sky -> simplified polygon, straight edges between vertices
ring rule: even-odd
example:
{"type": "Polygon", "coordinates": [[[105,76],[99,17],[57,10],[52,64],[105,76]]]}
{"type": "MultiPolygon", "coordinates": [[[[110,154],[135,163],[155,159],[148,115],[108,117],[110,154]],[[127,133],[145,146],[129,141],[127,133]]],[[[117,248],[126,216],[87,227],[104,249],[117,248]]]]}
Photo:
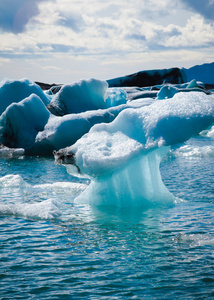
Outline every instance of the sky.
{"type": "Polygon", "coordinates": [[[27,78],[36,81],[40,81],[48,83],[70,83],[85,78],[109,79],[145,70],[178,67],[189,67],[200,64],[214,62],[214,0],[137,0],[133,1],[127,0],[37,0],[0,0],[0,80],[6,77],[13,79],[27,78]]]}

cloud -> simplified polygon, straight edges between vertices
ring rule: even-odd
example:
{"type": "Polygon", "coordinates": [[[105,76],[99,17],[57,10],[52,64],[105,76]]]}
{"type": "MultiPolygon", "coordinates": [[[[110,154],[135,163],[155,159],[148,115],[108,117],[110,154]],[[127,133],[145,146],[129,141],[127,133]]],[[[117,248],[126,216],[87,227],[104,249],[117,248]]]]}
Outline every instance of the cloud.
{"type": "MultiPolygon", "coordinates": [[[[208,51],[208,47],[213,49],[214,37],[214,22],[208,20],[208,10],[206,14],[206,18],[201,14],[197,13],[199,9],[197,0],[137,0],[133,1],[127,0],[111,0],[107,1],[101,0],[93,0],[87,1],[79,0],[0,0],[0,47],[0,57],[15,59],[18,65],[18,60],[31,60],[33,66],[39,69],[40,58],[44,59],[45,65],[48,58],[52,59],[47,65],[61,67],[58,62],[60,58],[64,68],[68,68],[67,74],[71,71],[68,64],[63,62],[68,60],[78,69],[78,63],[82,63],[82,70],[86,68],[87,60],[91,60],[91,65],[88,63],[92,69],[96,63],[102,65],[105,61],[114,68],[112,62],[115,58],[120,60],[120,66],[124,71],[129,61],[129,66],[136,61],[135,67],[141,61],[146,64],[153,60],[157,61],[161,52],[160,60],[167,59],[169,52],[176,51],[176,55],[172,54],[173,58],[184,50],[197,51],[201,52],[203,57],[213,57],[212,50],[208,51]]],[[[204,10],[212,7],[214,0],[206,0],[205,4],[200,2],[200,6],[204,10]]],[[[63,76],[63,67],[60,76],[63,76]]],[[[103,72],[101,66],[99,72],[103,72]]],[[[5,61],[4,65],[8,66],[5,61]]]]}
{"type": "Polygon", "coordinates": [[[24,31],[26,25],[32,17],[38,14],[39,12],[38,6],[38,2],[45,1],[43,0],[8,0],[6,1],[2,0],[0,3],[0,27],[3,31],[16,33],[20,33],[24,31]]]}
{"type": "Polygon", "coordinates": [[[7,58],[1,58],[0,56],[0,66],[4,64],[8,63],[11,61],[7,58]]]}
{"type": "Polygon", "coordinates": [[[213,46],[214,42],[214,24],[205,22],[203,17],[199,15],[194,15],[189,18],[184,26],[178,26],[174,24],[170,24],[166,26],[159,25],[153,22],[138,22],[137,26],[132,28],[130,27],[130,33],[126,35],[127,39],[135,40],[135,46],[139,45],[143,43],[147,48],[145,49],[156,50],[178,48],[183,49],[187,48],[191,49],[193,48],[213,46]]]}
{"type": "Polygon", "coordinates": [[[214,26],[211,24],[206,24],[203,18],[199,15],[195,15],[188,20],[186,26],[182,28],[179,29],[180,33],[181,34],[171,36],[166,42],[166,46],[169,47],[173,48],[180,47],[184,48],[188,47],[188,48],[213,46],[214,44],[214,26]]]}
{"type": "MultiPolygon", "coordinates": [[[[34,7],[36,4],[36,9],[25,25],[25,30],[18,35],[13,33],[1,35],[0,51],[22,55],[22,53],[36,55],[42,54],[65,53],[75,55],[84,55],[88,54],[99,55],[107,54],[112,55],[119,53],[126,53],[173,48],[197,47],[212,44],[214,25],[205,23],[203,17],[192,13],[186,16],[186,22],[182,21],[183,25],[178,22],[172,22],[174,18],[179,18],[181,7],[178,0],[159,0],[156,4],[156,0],[137,0],[134,4],[128,0],[118,0],[116,5],[113,0],[106,2],[103,1],[91,0],[91,4],[86,6],[84,1],[73,1],[71,6],[70,0],[55,0],[51,1],[39,0],[27,0],[34,7]],[[163,21],[168,18],[168,24],[163,21]]],[[[20,6],[27,2],[23,0],[17,0],[20,6]]]]}
{"type": "Polygon", "coordinates": [[[67,2],[67,0],[52,0],[54,1],[43,0],[39,5],[39,9],[40,13],[35,16],[32,20],[32,24],[36,25],[40,24],[41,26],[44,25],[49,25],[66,27],[73,30],[74,31],[79,33],[85,25],[82,15],[82,12],[80,8],[80,3],[76,4],[72,2],[67,2]]]}

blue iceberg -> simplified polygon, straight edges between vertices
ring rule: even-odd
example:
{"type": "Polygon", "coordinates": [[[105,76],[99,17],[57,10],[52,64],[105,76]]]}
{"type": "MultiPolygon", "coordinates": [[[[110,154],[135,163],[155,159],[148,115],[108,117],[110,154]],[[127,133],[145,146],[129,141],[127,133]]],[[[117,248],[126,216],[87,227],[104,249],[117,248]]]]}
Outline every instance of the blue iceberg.
{"type": "Polygon", "coordinates": [[[159,169],[159,164],[171,145],[173,145],[184,142],[190,138],[213,124],[214,120],[214,95],[205,95],[199,92],[187,93],[182,92],[176,94],[170,99],[155,102],[151,105],[136,109],[127,109],[122,111],[113,122],[106,124],[98,124],[92,127],[88,134],[85,135],[72,146],[61,150],[55,153],[56,161],[67,165],[68,172],[78,175],[79,174],[91,178],[91,183],[87,189],[77,198],[77,201],[89,201],[93,206],[106,205],[128,207],[147,207],[151,205],[169,204],[176,200],[165,186],[162,181],[159,169]]]}
{"type": "Polygon", "coordinates": [[[35,84],[34,82],[27,79],[16,80],[6,79],[5,79],[0,82],[0,100],[1,98],[0,115],[1,115],[9,105],[13,103],[17,103],[21,101],[25,98],[28,97],[33,94],[37,95],[42,101],[45,105],[48,105],[50,101],[49,99],[42,90],[39,85],[35,84]]]}
{"type": "Polygon", "coordinates": [[[35,83],[26,79],[20,80],[3,80],[0,84],[1,107],[0,124],[0,154],[11,157],[19,155],[53,155],[54,150],[56,163],[66,164],[69,173],[89,178],[92,184],[78,197],[76,201],[86,201],[94,205],[106,205],[128,207],[146,207],[151,205],[170,204],[176,201],[174,197],[163,184],[159,169],[160,162],[172,145],[176,145],[184,142],[195,135],[213,136],[214,108],[214,95],[212,90],[207,90],[203,84],[193,79],[186,83],[184,71],[177,69],[164,70],[141,72],[129,77],[128,82],[126,77],[114,80],[110,82],[96,79],[82,80],[68,85],[60,86],[44,91],[35,83]],[[132,86],[144,77],[154,80],[155,85],[149,86],[132,86]]]}

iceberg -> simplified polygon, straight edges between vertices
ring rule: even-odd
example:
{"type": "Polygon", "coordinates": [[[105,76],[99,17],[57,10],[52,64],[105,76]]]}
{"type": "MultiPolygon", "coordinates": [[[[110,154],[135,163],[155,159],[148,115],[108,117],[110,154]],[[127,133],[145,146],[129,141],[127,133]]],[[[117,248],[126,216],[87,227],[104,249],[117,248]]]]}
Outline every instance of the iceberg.
{"type": "Polygon", "coordinates": [[[162,205],[173,203],[175,199],[162,182],[159,167],[160,162],[171,146],[185,141],[212,125],[214,121],[214,96],[196,92],[189,93],[181,92],[174,95],[172,98],[155,102],[151,105],[136,109],[131,108],[124,110],[118,115],[114,121],[108,124],[98,124],[92,127],[90,131],[76,142],[73,146],[62,149],[55,153],[55,157],[56,163],[66,164],[69,173],[91,178],[91,183],[87,189],[77,198],[77,201],[89,201],[90,204],[98,206],[103,205],[134,207],[140,206],[145,207],[152,205],[162,205]]]}
{"type": "Polygon", "coordinates": [[[63,147],[73,144],[83,135],[89,131],[94,124],[102,122],[111,122],[119,112],[117,110],[112,113],[107,110],[102,110],[90,111],[78,114],[71,114],[60,117],[52,115],[38,96],[32,94],[31,96],[26,98],[18,103],[11,104],[0,117],[0,142],[5,146],[12,148],[21,148],[25,149],[25,154],[29,155],[51,155],[53,150],[57,150],[63,147]]]}
{"type": "Polygon", "coordinates": [[[136,86],[141,87],[154,86],[154,85],[166,83],[179,84],[186,82],[186,76],[185,72],[181,69],[177,68],[170,68],[172,69],[153,70],[143,71],[132,74],[125,76],[107,80],[109,87],[119,87],[136,86]]]}
{"type": "Polygon", "coordinates": [[[126,107],[120,105],[127,102],[127,96],[125,91],[119,89],[115,89],[107,92],[107,83],[103,81],[92,79],[87,81],[83,80],[70,86],[65,86],[61,88],[51,102],[39,86],[26,79],[17,81],[9,80],[2,81],[0,88],[1,104],[2,113],[0,117],[0,142],[5,148],[1,147],[1,155],[11,155],[25,152],[26,155],[51,155],[53,150],[57,150],[75,143],[81,136],[88,132],[94,124],[102,122],[111,122],[121,110],[126,107]],[[111,112],[106,109],[107,107],[120,106],[111,112]],[[52,115],[53,109],[56,115],[62,115],[62,117],[52,115]],[[14,150],[19,147],[22,151],[14,150]]]}
{"type": "Polygon", "coordinates": [[[105,98],[106,92],[108,85],[106,81],[104,81],[93,79],[88,80],[83,80],[74,83],[70,85],[66,85],[62,86],[58,93],[54,96],[50,103],[48,107],[50,111],[54,114],[58,116],[62,116],[66,114],[79,113],[90,110],[102,109],[106,108],[105,103],[105,98]]]}
{"type": "Polygon", "coordinates": [[[105,110],[98,110],[96,111],[89,111],[77,114],[69,114],[62,117],[50,116],[47,123],[42,131],[38,132],[35,138],[34,143],[29,150],[29,153],[34,154],[47,155],[52,154],[53,150],[57,150],[59,149],[73,144],[85,134],[89,131],[91,127],[98,123],[106,122],[107,123],[113,121],[115,115],[105,110]]]}
{"type": "Polygon", "coordinates": [[[162,85],[157,95],[157,99],[160,100],[172,98],[176,93],[183,92],[202,92],[210,96],[211,92],[205,88],[202,82],[197,82],[194,78],[193,80],[186,84],[178,85],[174,85],[168,84],[166,85],[162,85]]]}
{"type": "MultiPolygon", "coordinates": [[[[51,115],[47,123],[42,131],[39,131],[35,139],[34,145],[28,151],[28,153],[35,154],[50,155],[54,150],[58,150],[65,147],[72,145],[91,129],[95,125],[101,123],[109,123],[113,121],[118,115],[122,111],[128,108],[137,108],[150,105],[154,101],[151,99],[144,99],[141,101],[133,101],[126,104],[122,104],[115,107],[114,106],[107,109],[90,110],[85,112],[74,114],[68,114],[61,117],[51,115]]],[[[124,99],[123,96],[118,96],[118,94],[115,96],[117,103],[124,99]]]]}
{"type": "MultiPolygon", "coordinates": [[[[78,202],[85,199],[94,205],[107,205],[133,207],[174,203],[175,199],[162,182],[159,167],[160,162],[171,146],[184,142],[198,133],[207,137],[213,137],[214,101],[214,95],[212,91],[207,91],[202,82],[194,80],[185,83],[185,72],[179,69],[138,72],[127,79],[125,76],[110,82],[96,79],[82,80],[69,85],[56,86],[45,92],[36,84],[26,79],[18,80],[3,80],[0,84],[1,107],[0,124],[0,155],[6,157],[15,157],[25,155],[50,155],[54,152],[56,163],[66,164],[69,173],[89,178],[91,183],[77,199],[78,202]],[[145,80],[144,85],[148,84],[145,78],[152,78],[152,86],[143,86],[137,80],[145,80]]],[[[199,156],[201,151],[212,156],[213,148],[198,149],[199,156]]]]}
{"type": "Polygon", "coordinates": [[[34,94],[38,96],[42,101],[45,105],[48,105],[50,101],[47,96],[43,92],[39,85],[35,84],[34,82],[27,79],[16,80],[6,79],[5,79],[0,82],[0,96],[1,102],[0,111],[0,115],[4,112],[7,107],[12,103],[17,103],[28,97],[32,94],[34,94]]]}
{"type": "MultiPolygon", "coordinates": [[[[211,92],[205,90],[199,83],[193,80],[189,83],[172,85],[165,84],[144,88],[135,87],[115,88],[109,88],[107,82],[95,79],[84,80],[68,85],[63,86],[52,96],[42,91],[40,87],[27,79],[17,81],[5,80],[1,82],[0,92],[3,112],[0,117],[0,143],[11,149],[22,148],[26,155],[51,155],[53,150],[57,150],[64,148],[73,144],[91,129],[95,124],[112,122],[122,111],[130,108],[137,109],[141,107],[148,106],[157,101],[172,98],[177,93],[194,91],[195,92],[201,91],[208,95],[211,92]]],[[[9,150],[8,154],[14,153],[18,151],[9,150]]],[[[6,153],[6,148],[0,152],[6,153]]]]}
{"type": "Polygon", "coordinates": [[[31,148],[35,141],[35,138],[39,131],[43,130],[50,116],[50,114],[40,97],[34,94],[33,94],[18,103],[13,103],[7,107],[0,117],[0,142],[4,145],[10,148],[23,148],[26,150],[31,148]]]}
{"type": "Polygon", "coordinates": [[[75,114],[87,111],[93,110],[104,109],[122,104],[125,104],[127,100],[127,96],[125,91],[121,89],[117,88],[112,89],[108,89],[108,85],[106,81],[97,80],[92,78],[88,80],[82,80],[74,83],[70,85],[63,85],[53,97],[48,107],[51,113],[57,116],[62,116],[68,114],[75,114]]]}
{"type": "MultiPolygon", "coordinates": [[[[20,101],[11,103],[5,110],[0,117],[0,141],[5,147],[1,152],[6,154],[6,148],[8,154],[14,153],[18,154],[18,151],[11,151],[15,148],[20,148],[24,151],[19,151],[19,153],[25,152],[26,155],[52,155],[53,150],[58,150],[73,144],[93,127],[96,123],[108,123],[113,121],[122,110],[132,107],[141,107],[146,105],[150,105],[153,99],[140,99],[137,101],[127,101],[127,95],[124,90],[116,88],[106,90],[107,84],[97,80],[84,81],[83,87],[87,84],[87,91],[80,93],[79,97],[79,101],[77,105],[77,110],[84,111],[79,113],[69,113],[69,110],[64,110],[62,116],[57,116],[51,113],[49,106],[44,103],[40,97],[34,93],[20,101]],[[85,111],[84,106],[84,101],[89,103],[92,102],[91,107],[95,110],[90,110],[85,111]],[[104,109],[95,109],[93,101],[97,106],[108,107],[104,109]],[[90,94],[94,101],[86,97],[90,94]],[[95,96],[93,90],[99,89],[95,96]],[[102,105],[98,104],[103,103],[102,105]]],[[[64,98],[68,103],[72,103],[73,99],[69,96],[64,98]]],[[[59,93],[64,93],[62,88],[59,93]]],[[[76,84],[73,86],[76,88],[76,84]]]]}
{"type": "Polygon", "coordinates": [[[205,84],[209,84],[213,85],[214,81],[214,62],[210,63],[206,63],[201,65],[196,65],[188,69],[184,68],[182,68],[182,69],[186,75],[187,81],[191,81],[193,78],[199,81],[201,81],[205,83],[205,84]]]}

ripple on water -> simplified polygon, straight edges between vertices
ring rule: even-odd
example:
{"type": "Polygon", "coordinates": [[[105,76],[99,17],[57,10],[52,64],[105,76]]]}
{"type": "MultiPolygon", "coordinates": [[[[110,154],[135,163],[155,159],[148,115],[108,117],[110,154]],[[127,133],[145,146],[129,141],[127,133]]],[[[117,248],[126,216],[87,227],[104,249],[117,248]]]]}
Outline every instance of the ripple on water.
{"type": "Polygon", "coordinates": [[[20,186],[0,186],[0,205],[33,205],[51,199],[58,202],[58,207],[63,215],[48,219],[19,214],[0,214],[0,294],[2,299],[138,299],[210,299],[214,297],[213,286],[214,278],[213,274],[214,260],[213,249],[214,245],[213,172],[213,162],[205,158],[189,159],[181,156],[175,157],[166,157],[161,167],[161,171],[165,184],[176,196],[180,197],[185,201],[176,203],[173,207],[163,208],[155,208],[142,211],[136,210],[98,209],[72,201],[86,184],[70,177],[63,168],[54,165],[52,159],[23,159],[22,163],[17,159],[6,161],[0,161],[1,173],[1,178],[9,174],[21,176],[20,186]],[[35,171],[32,175],[32,165],[35,171]],[[69,185],[70,180],[75,184],[69,185]]]}

